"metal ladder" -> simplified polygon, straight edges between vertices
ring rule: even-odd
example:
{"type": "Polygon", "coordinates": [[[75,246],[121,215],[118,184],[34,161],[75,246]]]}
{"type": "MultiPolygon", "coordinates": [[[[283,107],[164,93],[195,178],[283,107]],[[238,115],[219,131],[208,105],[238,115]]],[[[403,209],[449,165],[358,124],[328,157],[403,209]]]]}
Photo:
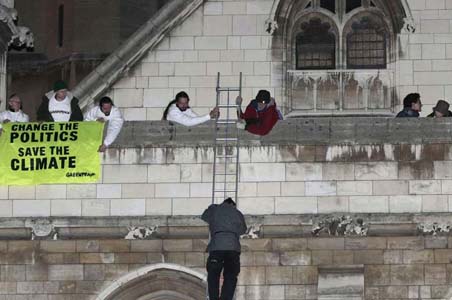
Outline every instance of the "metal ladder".
{"type": "Polygon", "coordinates": [[[242,85],[242,74],[240,71],[239,78],[239,87],[220,87],[220,73],[217,74],[216,101],[216,105],[220,110],[220,116],[215,120],[214,139],[214,157],[213,168],[212,191],[212,204],[216,203],[220,203],[225,199],[230,197],[235,201],[238,207],[238,192],[239,170],[239,130],[237,126],[237,112],[241,109],[235,102],[235,98],[231,93],[241,97],[242,85]]]}
{"type": "MultiPolygon", "coordinates": [[[[212,204],[216,203],[220,203],[228,197],[232,197],[238,207],[238,192],[239,170],[239,128],[237,127],[238,113],[240,113],[240,108],[235,102],[235,98],[231,100],[231,93],[238,93],[238,96],[241,96],[242,84],[242,73],[239,74],[239,87],[220,87],[220,74],[218,71],[217,76],[216,99],[216,105],[220,111],[220,116],[215,120],[214,137],[214,156],[212,177],[212,204]],[[225,94],[225,99],[222,98],[222,94],[225,94]]],[[[208,285],[206,285],[206,300],[209,300],[208,285]]],[[[209,232],[209,243],[211,237],[209,232]]]]}

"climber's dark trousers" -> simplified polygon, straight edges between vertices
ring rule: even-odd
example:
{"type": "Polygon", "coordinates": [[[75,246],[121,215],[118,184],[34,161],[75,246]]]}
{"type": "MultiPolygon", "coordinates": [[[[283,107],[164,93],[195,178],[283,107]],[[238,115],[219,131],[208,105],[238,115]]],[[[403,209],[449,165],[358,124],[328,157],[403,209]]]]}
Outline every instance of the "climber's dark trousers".
{"type": "Polygon", "coordinates": [[[210,251],[206,266],[208,274],[207,280],[208,284],[209,300],[232,300],[233,298],[237,282],[237,277],[240,271],[240,252],[234,251],[210,251]],[[219,283],[222,270],[224,279],[221,294],[221,299],[219,296],[219,283]]]}

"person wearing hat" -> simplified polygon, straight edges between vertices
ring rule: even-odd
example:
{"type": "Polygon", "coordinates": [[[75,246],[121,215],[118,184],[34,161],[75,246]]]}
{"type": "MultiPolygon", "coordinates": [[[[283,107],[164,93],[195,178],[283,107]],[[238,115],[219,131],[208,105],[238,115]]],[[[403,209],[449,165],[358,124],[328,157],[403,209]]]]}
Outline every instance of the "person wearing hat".
{"type": "MultiPolygon", "coordinates": [[[[282,119],[282,115],[276,107],[275,99],[270,96],[270,92],[266,90],[260,90],[256,96],[256,98],[250,102],[243,114],[241,107],[239,110],[239,118],[244,120],[246,123],[245,130],[251,133],[258,135],[267,135],[272,129],[278,120],[282,119]]],[[[242,98],[239,95],[236,99],[236,103],[240,108],[242,102],[242,98]]]]}
{"type": "Polygon", "coordinates": [[[437,104],[436,105],[433,109],[433,112],[426,117],[433,117],[437,118],[446,117],[452,117],[452,112],[450,111],[449,110],[449,106],[450,106],[448,102],[444,100],[438,100],[437,104]]]}
{"type": "Polygon", "coordinates": [[[53,90],[50,91],[43,96],[41,104],[38,109],[37,114],[37,120],[45,122],[58,122],[79,121],[83,121],[83,115],[78,103],[78,99],[69,91],[66,82],[59,80],[54,83],[53,90]]]}

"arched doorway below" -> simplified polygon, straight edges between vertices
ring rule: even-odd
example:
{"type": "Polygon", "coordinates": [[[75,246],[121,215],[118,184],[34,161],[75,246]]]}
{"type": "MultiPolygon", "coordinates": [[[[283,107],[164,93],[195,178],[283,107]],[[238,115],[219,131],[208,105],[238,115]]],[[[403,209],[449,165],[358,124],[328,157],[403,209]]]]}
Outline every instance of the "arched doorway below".
{"type": "Polygon", "coordinates": [[[95,299],[98,300],[201,300],[205,299],[206,287],[206,278],[204,274],[182,266],[171,264],[165,264],[163,263],[144,267],[125,275],[114,282],[95,299]]]}

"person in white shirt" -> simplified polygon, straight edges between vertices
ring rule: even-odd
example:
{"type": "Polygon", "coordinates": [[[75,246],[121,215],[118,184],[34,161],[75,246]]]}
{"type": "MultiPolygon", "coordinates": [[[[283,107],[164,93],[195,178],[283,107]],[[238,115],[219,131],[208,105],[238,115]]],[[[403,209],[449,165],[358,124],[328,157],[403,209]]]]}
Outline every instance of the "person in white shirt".
{"type": "Polygon", "coordinates": [[[218,106],[212,109],[209,114],[204,115],[200,116],[193,111],[189,106],[189,97],[187,93],[181,90],[176,96],[174,100],[170,102],[164,112],[162,120],[166,120],[181,124],[187,126],[192,126],[197,125],[218,117],[219,115],[219,111],[218,106]]]}
{"type": "Polygon", "coordinates": [[[10,122],[29,122],[29,116],[22,111],[22,102],[19,96],[15,94],[11,95],[8,101],[8,110],[5,111],[0,113],[0,135],[2,132],[2,124],[10,122]]]}
{"type": "Polygon", "coordinates": [[[43,96],[41,104],[38,109],[37,114],[37,120],[41,122],[60,122],[83,121],[83,115],[78,104],[78,99],[69,91],[66,82],[59,80],[54,83],[53,90],[48,92],[43,96]]]}
{"type": "Polygon", "coordinates": [[[99,152],[104,152],[114,141],[120,132],[124,122],[124,120],[118,108],[114,106],[112,99],[106,96],[101,98],[99,102],[99,106],[94,107],[87,112],[84,117],[84,121],[89,121],[108,122],[107,132],[102,145],[99,146],[99,152]]]}

